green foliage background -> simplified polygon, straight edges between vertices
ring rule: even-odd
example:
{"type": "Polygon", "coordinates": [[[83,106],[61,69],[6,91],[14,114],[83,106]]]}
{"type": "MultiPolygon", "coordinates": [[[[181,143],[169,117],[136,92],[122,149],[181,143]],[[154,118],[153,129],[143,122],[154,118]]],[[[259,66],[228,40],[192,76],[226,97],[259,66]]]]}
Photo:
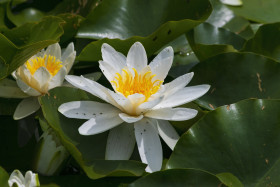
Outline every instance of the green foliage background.
{"type": "MultiPolygon", "coordinates": [[[[78,55],[70,74],[78,75],[99,72],[98,62],[101,58],[101,45],[106,42],[125,55],[134,42],[139,41],[144,45],[150,60],[165,46],[171,45],[175,53],[173,65],[166,81],[166,83],[185,73],[194,72],[194,77],[190,85],[211,84],[210,91],[204,96],[184,106],[198,110],[199,114],[192,120],[172,123],[181,136],[173,152],[163,143],[164,162],[162,170],[151,174],[145,173],[145,164],[141,163],[136,149],[129,161],[113,161],[103,160],[108,133],[91,136],[81,136],[77,129],[84,121],[65,118],[56,110],[61,103],[77,100],[99,100],[85,92],[74,88],[64,87],[53,88],[47,95],[38,98],[43,109],[34,116],[18,121],[12,119],[13,112],[20,100],[0,98],[0,186],[5,186],[10,173],[15,169],[26,171],[32,169],[32,163],[35,152],[36,141],[35,132],[42,133],[38,121],[48,123],[55,131],[71,155],[62,171],[55,176],[49,177],[38,175],[42,186],[186,186],[280,186],[280,180],[280,60],[280,0],[243,0],[242,6],[230,6],[223,4],[218,0],[67,0],[0,0],[0,80],[5,78],[12,79],[10,74],[32,56],[49,45],[58,42],[63,48],[73,41],[78,55]]],[[[103,75],[97,82],[109,87],[108,82],[103,75]]]]}

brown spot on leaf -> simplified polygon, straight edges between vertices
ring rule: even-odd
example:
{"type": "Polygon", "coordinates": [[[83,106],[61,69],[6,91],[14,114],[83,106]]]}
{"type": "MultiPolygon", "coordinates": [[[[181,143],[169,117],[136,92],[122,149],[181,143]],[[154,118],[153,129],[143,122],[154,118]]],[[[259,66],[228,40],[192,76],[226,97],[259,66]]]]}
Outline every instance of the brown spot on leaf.
{"type": "Polygon", "coordinates": [[[228,106],[226,107],[229,112],[230,109],[230,105],[226,105],[228,106]]]}
{"type": "Polygon", "coordinates": [[[262,81],[260,77],[260,74],[259,73],[255,74],[257,75],[258,83],[258,87],[260,92],[262,92],[263,91],[261,83],[262,83],[262,81]]]}
{"type": "Polygon", "coordinates": [[[266,158],[265,160],[266,164],[269,164],[269,160],[266,158]]]}
{"type": "Polygon", "coordinates": [[[212,104],[209,104],[210,108],[211,107],[214,111],[215,109],[212,104]]]}

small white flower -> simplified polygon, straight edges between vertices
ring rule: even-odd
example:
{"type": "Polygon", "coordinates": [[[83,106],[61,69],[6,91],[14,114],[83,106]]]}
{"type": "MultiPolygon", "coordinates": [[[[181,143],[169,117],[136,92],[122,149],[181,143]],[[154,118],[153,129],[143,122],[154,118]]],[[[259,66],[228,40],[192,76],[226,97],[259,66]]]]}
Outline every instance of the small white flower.
{"type": "Polygon", "coordinates": [[[38,96],[45,94],[51,89],[58,86],[61,86],[64,80],[65,76],[70,70],[72,66],[75,59],[76,54],[73,43],[70,43],[64,51],[64,52],[61,56],[61,50],[60,46],[57,42],[56,44],[51,45],[45,50],[43,50],[38,53],[30,58],[26,63],[21,66],[12,74],[16,80],[17,84],[22,91],[29,96],[20,102],[15,111],[14,116],[15,120],[21,119],[37,111],[40,107],[37,97],[38,96]]]}
{"type": "Polygon", "coordinates": [[[68,118],[90,119],[79,128],[79,133],[83,135],[94,135],[105,131],[110,130],[108,138],[105,157],[109,160],[124,160],[129,159],[133,151],[136,140],[142,162],[148,164],[146,171],[151,172],[160,170],[162,165],[162,149],[159,134],[172,150],[180,137],[168,121],[168,120],[179,121],[191,119],[196,116],[197,112],[196,110],[185,108],[173,108],[192,101],[204,95],[209,89],[210,85],[202,85],[189,87],[185,87],[193,77],[193,73],[189,73],[179,77],[171,82],[166,84],[162,84],[172,64],[173,58],[173,51],[172,47],[168,47],[161,51],[149,65],[147,65],[147,58],[145,50],[141,43],[137,42],[129,50],[127,58],[107,44],[103,44],[102,49],[102,53],[103,61],[99,62],[101,70],[109,81],[110,81],[115,92],[95,82],[83,77],[71,76],[66,76],[66,80],[73,85],[90,93],[111,104],[102,103],[91,101],[75,101],[63,104],[59,107],[59,111],[68,118]]]}
{"type": "Polygon", "coordinates": [[[28,171],[25,173],[25,177],[23,177],[22,173],[18,170],[14,170],[10,176],[8,181],[9,187],[14,187],[16,184],[19,187],[36,187],[40,186],[38,175],[32,172],[33,171],[28,171]]]}

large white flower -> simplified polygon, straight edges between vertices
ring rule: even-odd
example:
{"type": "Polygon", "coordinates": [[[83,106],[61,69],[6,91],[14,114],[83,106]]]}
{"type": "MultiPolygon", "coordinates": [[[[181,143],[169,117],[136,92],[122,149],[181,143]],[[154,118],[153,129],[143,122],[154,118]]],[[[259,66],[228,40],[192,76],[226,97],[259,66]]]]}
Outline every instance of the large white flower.
{"type": "Polygon", "coordinates": [[[59,111],[68,118],[90,119],[79,128],[79,133],[83,135],[94,135],[105,131],[110,130],[108,138],[105,157],[109,160],[125,160],[130,158],[136,141],[142,162],[148,164],[146,171],[151,172],[160,170],[162,165],[162,149],[159,134],[172,150],[179,138],[178,134],[168,121],[179,121],[191,119],[196,116],[197,112],[196,110],[185,108],[173,108],[192,101],[207,93],[210,87],[209,85],[204,85],[185,87],[193,77],[193,73],[189,73],[179,77],[171,82],[163,85],[162,83],[167,75],[173,60],[173,51],[172,47],[168,47],[159,53],[149,65],[147,65],[147,58],[145,50],[141,43],[137,42],[129,50],[127,58],[107,44],[103,44],[102,49],[102,53],[103,61],[99,62],[100,68],[113,87],[114,91],[104,87],[96,82],[90,80],[83,77],[73,76],[66,76],[66,80],[73,85],[90,93],[104,100],[109,104],[90,101],[75,101],[63,104],[59,107],[59,111]]]}
{"type": "Polygon", "coordinates": [[[61,86],[64,80],[65,76],[70,70],[72,66],[75,59],[76,54],[73,43],[70,43],[61,56],[61,50],[60,46],[57,42],[56,44],[51,45],[45,50],[43,50],[38,53],[30,58],[26,63],[21,66],[12,74],[16,80],[18,86],[28,97],[22,100],[17,107],[14,114],[14,119],[18,120],[23,118],[37,111],[40,107],[37,97],[38,96],[45,94],[51,89],[58,86],[61,86]]]}
{"type": "Polygon", "coordinates": [[[38,175],[32,172],[33,171],[28,171],[25,173],[25,177],[23,177],[22,173],[18,170],[14,170],[10,176],[8,181],[9,187],[15,187],[13,186],[24,187],[36,187],[40,186],[40,184],[39,180],[38,175]]]}

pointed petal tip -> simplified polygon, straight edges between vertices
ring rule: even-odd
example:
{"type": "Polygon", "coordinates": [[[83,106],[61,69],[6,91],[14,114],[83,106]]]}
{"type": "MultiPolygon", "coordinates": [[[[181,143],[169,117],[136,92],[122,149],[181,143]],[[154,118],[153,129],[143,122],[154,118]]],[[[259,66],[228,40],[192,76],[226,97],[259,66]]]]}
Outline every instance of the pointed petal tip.
{"type": "Polygon", "coordinates": [[[174,51],[172,47],[171,46],[167,46],[169,47],[164,48],[165,51],[171,54],[174,54],[174,51]]]}

